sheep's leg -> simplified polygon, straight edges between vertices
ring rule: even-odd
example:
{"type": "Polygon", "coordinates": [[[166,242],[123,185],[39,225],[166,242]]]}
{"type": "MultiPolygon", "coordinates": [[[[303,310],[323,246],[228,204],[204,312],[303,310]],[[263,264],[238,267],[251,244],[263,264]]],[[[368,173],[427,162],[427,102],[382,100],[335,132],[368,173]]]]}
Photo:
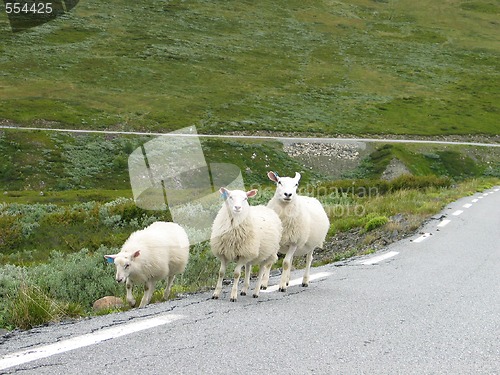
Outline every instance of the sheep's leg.
{"type": "Polygon", "coordinates": [[[297,249],[297,245],[290,245],[289,249],[287,252],[283,261],[283,269],[280,281],[279,287],[279,291],[281,292],[285,292],[287,288],[289,282],[292,263],[294,254],[297,249]]]}
{"type": "Polygon", "coordinates": [[[262,282],[260,288],[260,289],[265,290],[267,289],[269,280],[271,267],[268,268],[267,267],[263,275],[262,282]]]}
{"type": "Polygon", "coordinates": [[[241,269],[243,266],[243,264],[239,263],[238,262],[234,270],[234,277],[233,286],[231,292],[230,301],[232,302],[236,302],[237,300],[238,289],[238,285],[241,274],[241,269]]]}
{"type": "Polygon", "coordinates": [[[171,288],[173,284],[174,278],[175,280],[175,275],[170,276],[170,274],[167,279],[167,285],[164,291],[164,293],[163,297],[166,301],[169,297],[171,288]]]}
{"type": "Polygon", "coordinates": [[[127,278],[126,285],[126,297],[127,301],[131,307],[134,307],[136,303],[136,301],[134,297],[132,292],[133,290],[133,283],[128,279],[127,278]]]}
{"type": "Polygon", "coordinates": [[[305,271],[303,276],[302,285],[304,287],[308,287],[309,285],[309,278],[310,268],[312,263],[313,257],[313,250],[315,249],[312,249],[308,254],[307,252],[306,261],[306,266],[305,271]]]}
{"type": "Polygon", "coordinates": [[[226,262],[225,258],[221,258],[221,265],[219,271],[217,284],[213,294],[212,299],[218,299],[220,295],[222,288],[223,276],[224,278],[226,267],[226,262]]]}
{"type": "Polygon", "coordinates": [[[244,284],[241,292],[240,295],[245,296],[246,296],[250,283],[251,269],[251,265],[252,264],[249,263],[245,264],[245,275],[244,284]]]}
{"type": "Polygon", "coordinates": [[[262,277],[262,280],[260,284],[260,289],[262,290],[266,290],[268,286],[269,279],[272,266],[278,259],[278,258],[277,254],[273,254],[269,259],[269,260],[264,269],[262,277]]]}
{"type": "Polygon", "coordinates": [[[260,266],[257,280],[253,295],[254,299],[259,297],[259,293],[261,288],[263,279],[265,275],[269,275],[269,273],[273,263],[276,261],[277,257],[276,255],[273,257],[269,258],[267,262],[265,263],[261,263],[260,266]]]}
{"type": "Polygon", "coordinates": [[[140,303],[139,308],[141,308],[145,307],[149,303],[151,299],[155,288],[155,283],[150,280],[145,283],[144,290],[144,294],[140,303]]]}

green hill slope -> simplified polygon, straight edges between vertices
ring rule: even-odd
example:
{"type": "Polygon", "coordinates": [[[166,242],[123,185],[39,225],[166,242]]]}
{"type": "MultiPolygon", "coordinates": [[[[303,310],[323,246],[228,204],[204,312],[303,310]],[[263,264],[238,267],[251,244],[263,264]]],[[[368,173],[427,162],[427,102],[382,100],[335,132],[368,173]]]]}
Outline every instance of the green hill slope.
{"type": "Polygon", "coordinates": [[[79,3],[70,14],[39,27],[13,34],[0,4],[0,119],[21,124],[102,129],[145,130],[165,131],[195,124],[200,132],[213,133],[256,130],[321,133],[326,135],[347,134],[403,134],[426,135],[457,134],[498,134],[499,72],[498,2],[489,0],[436,2],[431,0],[273,1],[244,1],[232,2],[210,1],[120,0],[108,1],[89,0],[79,3]]]}

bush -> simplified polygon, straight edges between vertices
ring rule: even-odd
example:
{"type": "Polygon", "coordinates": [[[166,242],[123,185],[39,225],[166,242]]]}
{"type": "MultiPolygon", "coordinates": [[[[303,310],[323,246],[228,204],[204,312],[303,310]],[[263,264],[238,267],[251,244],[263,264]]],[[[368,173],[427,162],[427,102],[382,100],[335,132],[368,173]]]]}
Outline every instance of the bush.
{"type": "Polygon", "coordinates": [[[384,216],[378,216],[371,219],[366,223],[364,228],[366,232],[373,230],[384,225],[388,223],[388,218],[384,216]]]}
{"type": "Polygon", "coordinates": [[[52,298],[62,301],[77,303],[81,305],[84,309],[90,309],[94,301],[106,295],[116,295],[123,294],[123,288],[114,280],[114,268],[105,262],[103,256],[106,253],[116,253],[117,249],[109,249],[103,246],[94,253],[92,255],[86,248],[76,253],[64,256],[61,252],[53,252],[48,263],[36,266],[31,269],[30,276],[31,282],[41,287],[52,298]]]}
{"type": "MultiPolygon", "coordinates": [[[[209,242],[205,241],[191,247],[189,261],[186,267],[185,272],[176,279],[176,283],[179,284],[188,291],[194,291],[199,290],[209,285],[214,285],[218,275],[218,271],[220,264],[218,260],[211,252],[209,242]]],[[[227,272],[229,273],[231,267],[230,265],[227,272]]]]}

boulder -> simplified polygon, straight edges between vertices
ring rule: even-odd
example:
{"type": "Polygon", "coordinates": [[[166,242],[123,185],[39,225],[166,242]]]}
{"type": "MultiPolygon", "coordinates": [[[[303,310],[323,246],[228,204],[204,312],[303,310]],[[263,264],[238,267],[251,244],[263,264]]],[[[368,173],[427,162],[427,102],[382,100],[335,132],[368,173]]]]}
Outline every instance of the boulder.
{"type": "Polygon", "coordinates": [[[124,306],[122,299],[117,297],[111,296],[108,296],[101,298],[94,302],[93,306],[93,310],[96,311],[100,311],[106,309],[116,308],[120,308],[124,306]]]}

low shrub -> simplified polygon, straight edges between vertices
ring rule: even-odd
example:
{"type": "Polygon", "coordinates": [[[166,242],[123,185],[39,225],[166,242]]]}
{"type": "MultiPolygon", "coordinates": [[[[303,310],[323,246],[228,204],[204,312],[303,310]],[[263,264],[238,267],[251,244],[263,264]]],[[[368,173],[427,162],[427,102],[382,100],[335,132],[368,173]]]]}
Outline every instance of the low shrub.
{"type": "Polygon", "coordinates": [[[366,232],[373,230],[384,225],[388,223],[388,218],[384,216],[378,216],[371,219],[365,224],[364,228],[366,232]]]}
{"type": "Polygon", "coordinates": [[[66,301],[80,304],[85,309],[90,309],[94,301],[106,295],[119,295],[123,292],[123,288],[115,281],[114,274],[114,267],[108,264],[104,260],[103,255],[107,253],[117,253],[119,249],[102,246],[96,252],[90,253],[88,249],[83,249],[76,253],[65,255],[59,252],[53,252],[48,262],[34,267],[30,271],[30,278],[31,282],[41,287],[50,297],[60,301],[66,301]]]}

